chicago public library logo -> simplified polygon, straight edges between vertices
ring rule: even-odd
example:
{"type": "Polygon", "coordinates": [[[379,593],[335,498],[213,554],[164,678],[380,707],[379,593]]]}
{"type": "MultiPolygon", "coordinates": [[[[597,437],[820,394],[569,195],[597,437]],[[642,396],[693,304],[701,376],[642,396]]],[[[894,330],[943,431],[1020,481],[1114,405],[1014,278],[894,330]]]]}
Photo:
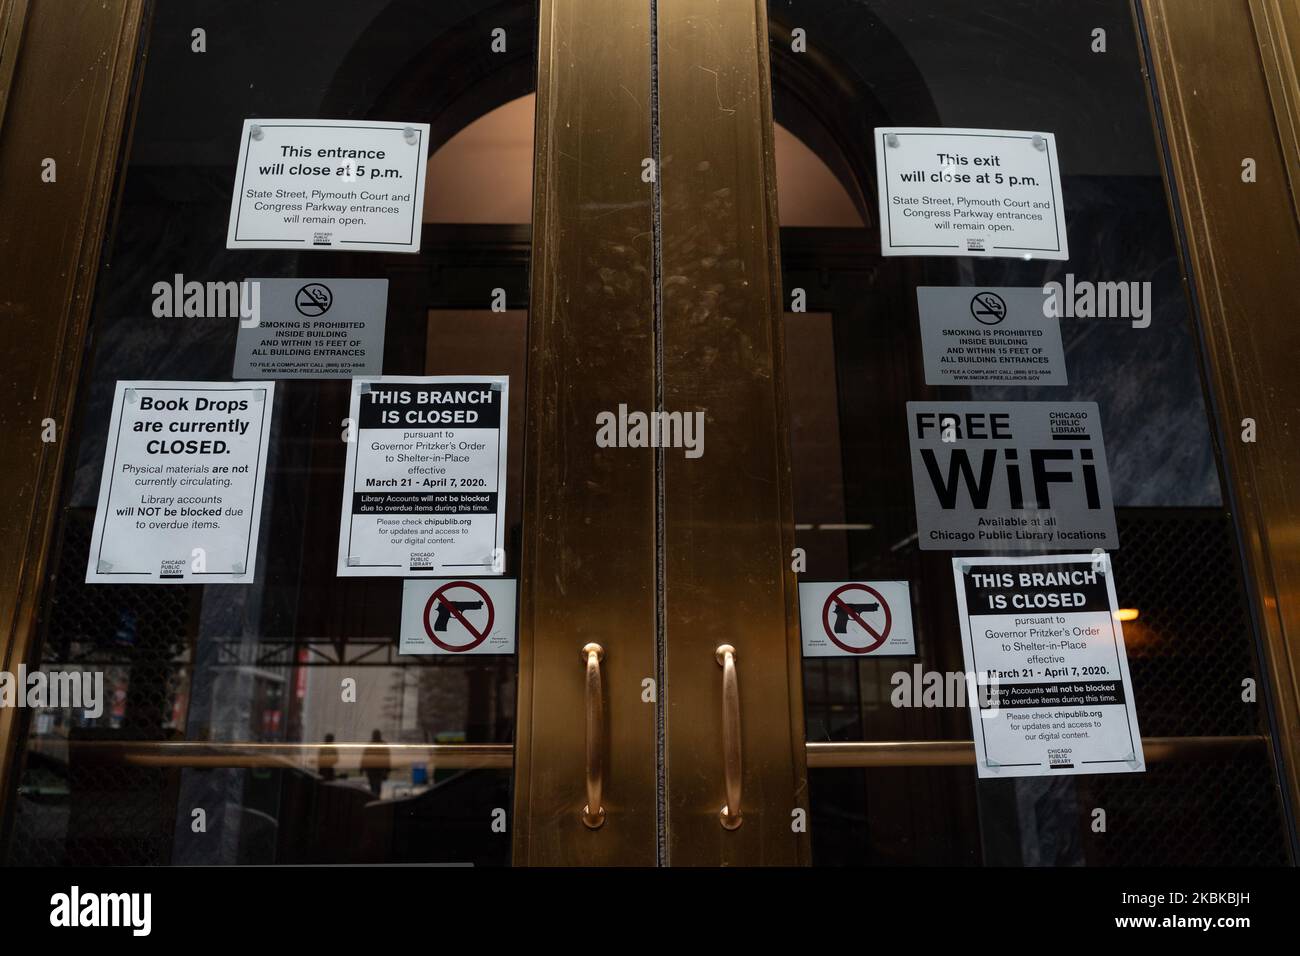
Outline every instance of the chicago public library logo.
{"type": "Polygon", "coordinates": [[[56,893],[51,898],[50,925],[57,928],[100,927],[130,927],[134,936],[141,937],[150,935],[152,902],[151,893],[84,893],[74,884],[68,893],[56,893]]]}
{"type": "Polygon", "coordinates": [[[28,671],[25,665],[20,665],[17,674],[0,670],[0,707],[67,709],[81,709],[87,719],[95,719],[103,715],[104,695],[104,676],[102,671],[28,671]]]}
{"type": "Polygon", "coordinates": [[[704,453],[704,412],[655,412],[628,411],[627,404],[619,404],[617,412],[603,411],[596,415],[596,445],[601,448],[682,448],[687,459],[696,459],[704,453]]]}

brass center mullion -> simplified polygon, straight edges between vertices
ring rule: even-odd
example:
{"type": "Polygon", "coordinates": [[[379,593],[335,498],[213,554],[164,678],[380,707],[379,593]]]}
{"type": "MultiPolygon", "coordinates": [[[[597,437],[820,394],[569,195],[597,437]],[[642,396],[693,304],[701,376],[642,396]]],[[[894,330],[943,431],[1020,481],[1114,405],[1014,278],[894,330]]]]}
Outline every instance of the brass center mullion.
{"type": "MultiPolygon", "coordinates": [[[[667,642],[664,610],[666,598],[666,585],[664,449],[655,449],[655,574],[656,798],[656,859],[659,866],[669,866],[667,829],[666,707],[667,694],[666,677],[667,642]]],[[[653,187],[652,295],[653,299],[655,411],[664,411],[664,347],[662,293],[662,192],[659,173],[661,164],[658,59],[658,0],[649,0],[650,25],[650,49],[651,155],[655,172],[653,187]]]]}

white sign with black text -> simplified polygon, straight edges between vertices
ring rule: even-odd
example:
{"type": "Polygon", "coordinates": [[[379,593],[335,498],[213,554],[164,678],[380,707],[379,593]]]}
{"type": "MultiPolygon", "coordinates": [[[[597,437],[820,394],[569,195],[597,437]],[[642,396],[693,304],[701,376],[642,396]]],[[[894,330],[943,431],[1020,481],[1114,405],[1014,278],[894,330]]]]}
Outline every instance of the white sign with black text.
{"type": "Polygon", "coordinates": [[[953,558],[953,567],[965,664],[974,691],[968,696],[979,777],[999,777],[1141,772],[1146,769],[1109,555],[1100,553],[1051,556],[953,558]]]}
{"type": "Polygon", "coordinates": [[[388,279],[348,279],[263,278],[247,280],[259,288],[260,311],[256,325],[239,325],[232,376],[237,379],[314,379],[374,376],[382,374],[388,285],[388,279]]]}
{"type": "Polygon", "coordinates": [[[1069,256],[1055,139],[1053,133],[961,128],[887,127],[875,129],[882,256],[964,256],[1067,260],[1069,256]]]}
{"type": "Polygon", "coordinates": [[[409,655],[512,654],[515,650],[516,617],[516,580],[499,579],[410,580],[404,581],[401,624],[398,654],[409,655]]]}
{"type": "Polygon", "coordinates": [[[227,248],[280,249],[340,249],[414,253],[419,252],[429,133],[429,124],[344,120],[298,119],[245,119],[243,126],[228,228],[227,248]]]}
{"type": "Polygon", "coordinates": [[[915,654],[909,582],[904,581],[853,581],[849,582],[799,582],[800,615],[803,655],[807,657],[826,657],[903,656],[915,654]]]}
{"type": "Polygon", "coordinates": [[[508,376],[468,375],[353,379],[349,421],[354,432],[348,445],[337,570],[339,576],[435,577],[453,575],[501,575],[503,571],[508,406],[508,376]]]}
{"type": "Polygon", "coordinates": [[[198,382],[118,381],[116,387],[86,576],[86,583],[156,584],[205,583],[251,583],[254,577],[275,383],[255,382],[211,383],[198,382]]]}
{"type": "Polygon", "coordinates": [[[907,402],[907,410],[919,547],[923,550],[1066,550],[1080,547],[1115,548],[1118,544],[1108,468],[1096,402],[907,402]]]}
{"type": "Polygon", "coordinates": [[[1005,385],[1040,386],[1068,384],[1059,320],[1044,314],[1044,294],[1038,287],[917,287],[917,299],[926,385],[1005,385]]]}

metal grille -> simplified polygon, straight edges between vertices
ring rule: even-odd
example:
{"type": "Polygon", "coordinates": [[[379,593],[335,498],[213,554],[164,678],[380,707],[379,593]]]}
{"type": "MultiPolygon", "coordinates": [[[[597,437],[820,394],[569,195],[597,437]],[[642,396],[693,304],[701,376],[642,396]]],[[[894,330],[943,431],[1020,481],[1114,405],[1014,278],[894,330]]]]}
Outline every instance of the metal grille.
{"type": "MultiPolygon", "coordinates": [[[[1121,547],[1112,557],[1120,606],[1138,608],[1139,618],[1123,625],[1139,720],[1143,736],[1198,736],[1269,735],[1269,720],[1262,698],[1256,644],[1247,608],[1230,516],[1217,510],[1168,509],[1120,510],[1117,515],[1121,547]],[[1243,681],[1255,681],[1258,702],[1243,701],[1243,681]]],[[[1088,863],[1131,865],[1280,865],[1288,861],[1287,844],[1276,777],[1269,753],[1257,748],[1228,760],[1149,764],[1146,774],[1082,778],[1079,789],[1088,863]],[[1107,809],[1107,833],[1092,833],[1091,808],[1107,809]]]]}
{"type": "Polygon", "coordinates": [[[183,695],[198,588],[185,587],[89,586],[83,583],[94,512],[77,510],[66,513],[56,575],[44,627],[40,665],[46,669],[103,671],[105,711],[97,720],[85,720],[69,711],[48,711],[31,717],[31,733],[16,796],[7,862],[17,865],[148,865],[168,862],[174,818],[175,771],[82,763],[70,758],[64,740],[162,740],[173,734],[184,715],[174,713],[175,701],[183,695]]]}
{"type": "Polygon", "coordinates": [[[1146,774],[1088,778],[1080,787],[1081,832],[1085,833],[1088,865],[1249,866],[1287,864],[1288,854],[1275,775],[1267,754],[1259,751],[1232,759],[1149,765],[1146,774]],[[1092,808],[1106,809],[1106,833],[1092,832],[1092,808]]]}
{"type": "Polygon", "coordinates": [[[1119,606],[1138,609],[1139,618],[1123,625],[1141,730],[1145,736],[1226,735],[1267,734],[1264,705],[1242,702],[1243,680],[1259,680],[1255,642],[1245,601],[1231,523],[1228,515],[1212,509],[1121,509],[1116,513],[1121,547],[1112,555],[1119,606]]]}

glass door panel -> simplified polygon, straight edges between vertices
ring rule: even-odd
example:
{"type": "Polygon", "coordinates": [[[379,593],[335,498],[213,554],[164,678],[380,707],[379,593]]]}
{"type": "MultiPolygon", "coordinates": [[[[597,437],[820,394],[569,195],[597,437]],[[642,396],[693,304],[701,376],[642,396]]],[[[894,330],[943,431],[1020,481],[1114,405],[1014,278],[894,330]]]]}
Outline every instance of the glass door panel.
{"type": "Polygon", "coordinates": [[[244,585],[83,584],[115,383],[120,380],[230,381],[238,323],[234,318],[157,317],[154,283],[285,277],[386,279],[385,375],[502,374],[511,376],[503,574],[518,579],[522,546],[524,426],[537,21],[536,3],[320,2],[313,0],[182,1],[156,4],[147,30],[136,117],[119,176],[121,194],[104,253],[43,618],[39,665],[46,670],[101,671],[109,700],[99,716],[52,709],[30,713],[5,858],[12,864],[508,863],[518,673],[514,655],[400,655],[401,578],[339,578],[336,561],[350,383],[346,378],[279,381],[276,388],[255,583],[244,585]],[[419,254],[227,250],[225,237],[242,123],[262,116],[429,123],[428,184],[419,254]]]}
{"type": "Polygon", "coordinates": [[[1124,0],[1080,4],[882,0],[816,4],[769,0],[773,115],[778,128],[777,167],[793,505],[797,543],[808,559],[802,582],[908,581],[916,653],[881,657],[808,657],[802,662],[815,864],[1279,864],[1289,857],[1265,707],[1242,699],[1243,681],[1260,680],[1261,668],[1215,431],[1208,414],[1195,321],[1184,288],[1132,11],[1124,0]],[[964,670],[951,558],[987,552],[924,549],[918,542],[906,403],[913,402],[1096,402],[1099,406],[1120,537],[1111,557],[1147,762],[1145,773],[979,779],[966,705],[918,706],[899,687],[964,670]],[[1070,259],[882,256],[876,173],[877,126],[1046,131],[1056,135],[1070,259]],[[917,287],[1044,288],[1050,283],[1132,283],[1146,293],[1146,312],[1059,319],[1068,384],[938,384],[925,372],[917,287]],[[1100,833],[1095,825],[1098,807],[1125,824],[1100,833]]]}

